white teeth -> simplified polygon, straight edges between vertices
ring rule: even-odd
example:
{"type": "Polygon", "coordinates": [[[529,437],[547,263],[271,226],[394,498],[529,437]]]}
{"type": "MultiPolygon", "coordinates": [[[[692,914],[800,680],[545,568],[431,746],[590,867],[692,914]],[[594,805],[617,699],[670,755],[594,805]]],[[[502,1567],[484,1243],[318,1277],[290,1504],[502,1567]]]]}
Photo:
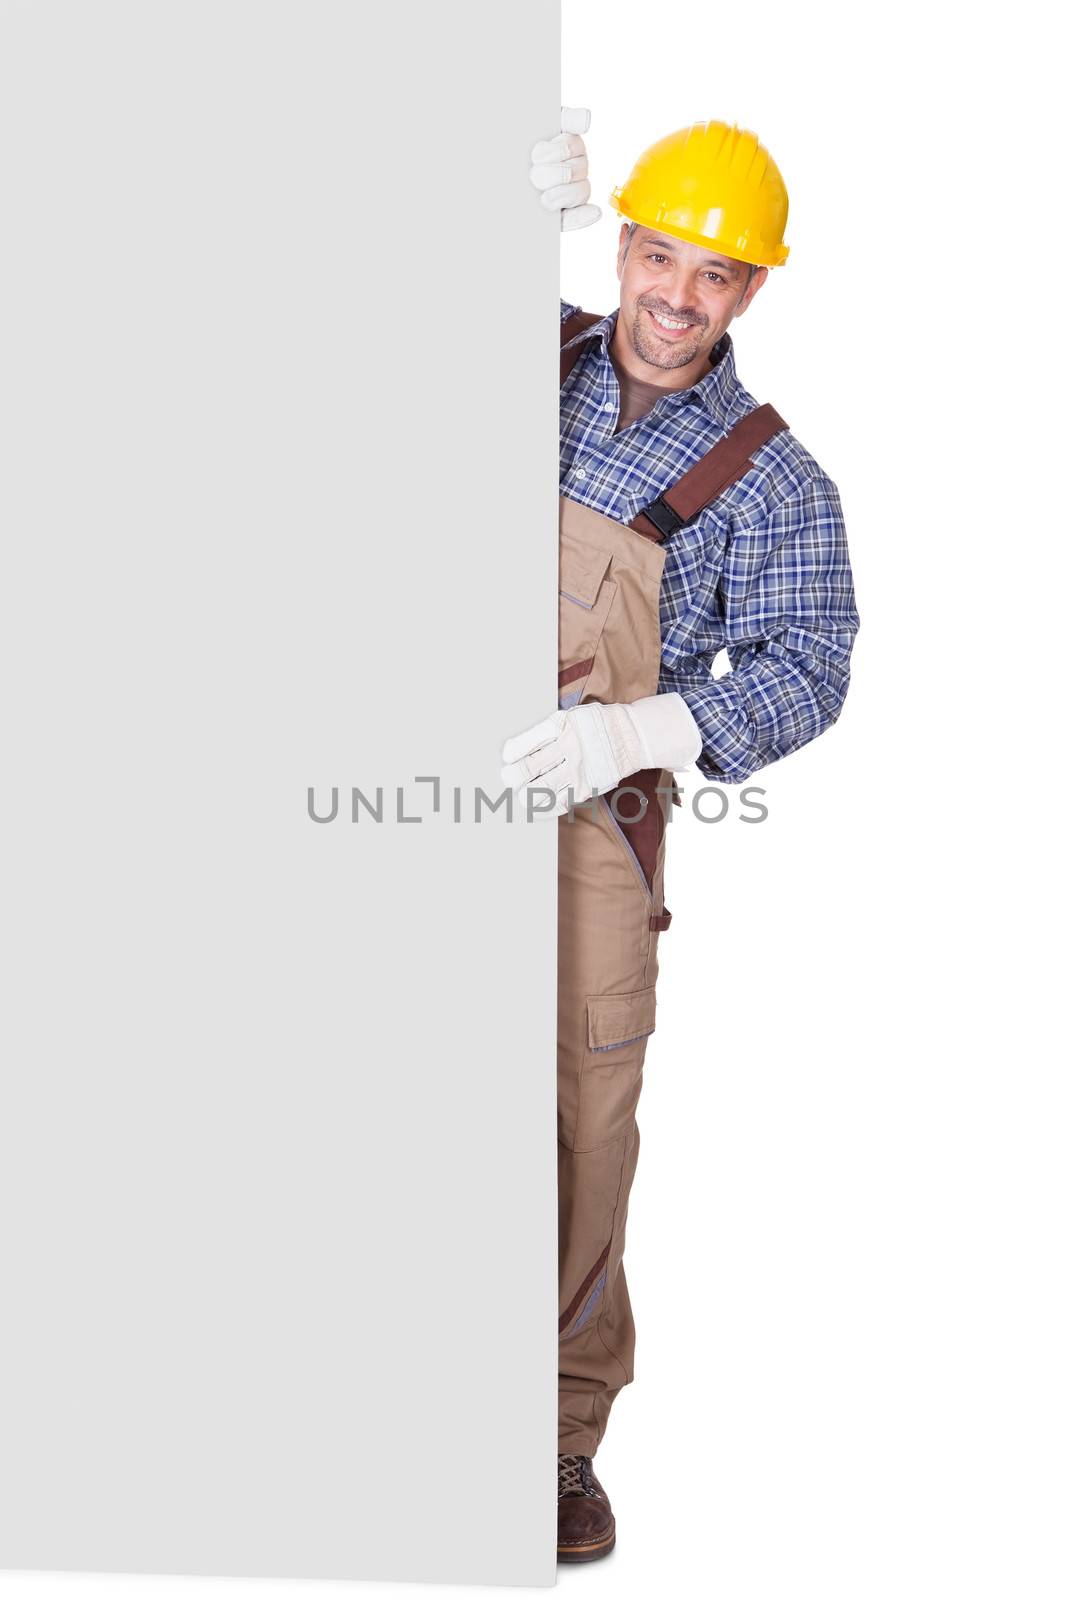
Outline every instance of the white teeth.
{"type": "Polygon", "coordinates": [[[662,326],[669,329],[681,329],[690,325],[688,323],[665,318],[657,317],[652,313],[654,320],[662,326]]]}

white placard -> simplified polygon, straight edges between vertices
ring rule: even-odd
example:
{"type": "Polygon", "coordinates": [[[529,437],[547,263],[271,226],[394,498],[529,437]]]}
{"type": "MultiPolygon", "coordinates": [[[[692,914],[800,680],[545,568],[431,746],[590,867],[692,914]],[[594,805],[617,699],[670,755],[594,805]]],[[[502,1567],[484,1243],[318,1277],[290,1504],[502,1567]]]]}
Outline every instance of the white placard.
{"type": "Polygon", "coordinates": [[[468,0],[381,8],[257,0],[48,0],[2,10],[0,105],[4,282],[0,303],[4,976],[0,1145],[0,1562],[4,1567],[543,1584],[555,1580],[555,829],[473,812],[476,788],[499,794],[499,744],[554,705],[558,227],[526,183],[529,145],[558,123],[559,8],[468,0]],[[352,814],[354,787],[382,809],[352,814]]]}

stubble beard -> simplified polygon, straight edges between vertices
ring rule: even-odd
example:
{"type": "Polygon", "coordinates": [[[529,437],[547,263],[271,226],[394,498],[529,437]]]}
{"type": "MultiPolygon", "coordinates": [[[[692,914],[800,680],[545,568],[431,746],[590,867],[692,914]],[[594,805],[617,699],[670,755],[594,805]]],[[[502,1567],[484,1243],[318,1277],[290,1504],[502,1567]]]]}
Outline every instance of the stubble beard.
{"type": "Polygon", "coordinates": [[[648,308],[638,305],[635,309],[632,340],[635,353],[649,365],[665,370],[671,370],[688,365],[693,361],[705,330],[702,324],[694,324],[692,337],[673,343],[661,340],[656,336],[648,308]],[[641,314],[645,313],[646,321],[642,323],[641,314]]]}

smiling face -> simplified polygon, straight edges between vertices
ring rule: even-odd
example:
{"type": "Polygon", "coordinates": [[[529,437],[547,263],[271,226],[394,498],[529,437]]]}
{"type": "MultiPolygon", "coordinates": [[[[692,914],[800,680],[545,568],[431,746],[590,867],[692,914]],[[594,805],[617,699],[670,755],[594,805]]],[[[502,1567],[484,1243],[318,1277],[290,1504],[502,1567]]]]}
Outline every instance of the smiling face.
{"type": "Polygon", "coordinates": [[[767,267],[757,267],[644,226],[632,230],[625,222],[620,233],[617,268],[620,284],[620,311],[615,334],[626,369],[650,382],[663,382],[665,372],[671,375],[665,387],[687,387],[706,372],[710,353],[734,317],[744,313],[767,277],[767,267]]]}

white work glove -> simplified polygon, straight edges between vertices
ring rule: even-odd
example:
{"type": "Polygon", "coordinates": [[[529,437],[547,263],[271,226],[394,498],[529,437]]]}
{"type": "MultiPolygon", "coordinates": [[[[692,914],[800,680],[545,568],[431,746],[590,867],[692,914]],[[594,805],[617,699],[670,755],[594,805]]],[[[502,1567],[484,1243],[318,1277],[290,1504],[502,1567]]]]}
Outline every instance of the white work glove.
{"type": "Polygon", "coordinates": [[[592,189],[587,179],[588,159],[582,135],[589,128],[590,112],[582,108],[561,107],[561,133],[554,138],[537,142],[531,150],[530,182],[541,192],[541,202],[548,209],[560,211],[560,225],[563,230],[580,228],[594,223],[601,215],[600,207],[587,203],[592,189]]]}
{"type": "MultiPolygon", "coordinates": [[[[556,712],[503,744],[501,779],[529,809],[529,789],[550,790],[557,796],[554,808],[544,807],[544,815],[559,815],[595,794],[606,794],[637,770],[660,767],[672,770],[693,764],[702,749],[702,740],[696,722],[680,693],[649,696],[628,704],[601,704],[593,702],[556,712]]],[[[541,797],[535,797],[535,808],[541,804],[541,797]]]]}

